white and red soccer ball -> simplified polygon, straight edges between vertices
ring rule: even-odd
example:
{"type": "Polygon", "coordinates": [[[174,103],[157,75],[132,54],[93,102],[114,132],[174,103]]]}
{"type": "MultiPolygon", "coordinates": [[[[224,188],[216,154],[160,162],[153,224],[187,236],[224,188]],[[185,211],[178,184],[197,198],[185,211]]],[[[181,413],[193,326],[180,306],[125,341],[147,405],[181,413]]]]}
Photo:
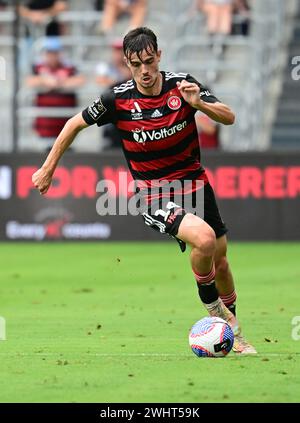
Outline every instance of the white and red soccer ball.
{"type": "Polygon", "coordinates": [[[205,317],[194,324],[189,333],[189,343],[194,353],[199,357],[224,357],[231,351],[234,340],[234,334],[227,322],[220,318],[216,317],[205,317]]]}

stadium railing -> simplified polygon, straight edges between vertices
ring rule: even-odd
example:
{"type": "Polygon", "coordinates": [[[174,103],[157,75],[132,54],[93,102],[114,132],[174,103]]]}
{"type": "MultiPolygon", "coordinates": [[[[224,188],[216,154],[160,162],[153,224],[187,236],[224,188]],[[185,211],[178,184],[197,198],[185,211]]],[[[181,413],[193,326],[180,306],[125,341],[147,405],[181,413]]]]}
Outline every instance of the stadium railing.
{"type": "Polygon", "coordinates": [[[242,101],[230,103],[234,107],[234,103],[240,103],[237,112],[238,124],[231,128],[222,128],[222,144],[225,149],[234,150],[263,150],[269,148],[268,128],[270,124],[267,111],[270,105],[272,80],[279,69],[279,51],[283,39],[282,28],[284,20],[284,7],[280,1],[276,0],[270,3],[266,2],[253,2],[254,7],[250,19],[250,36],[228,36],[219,41],[227,47],[223,56],[214,55],[210,45],[212,41],[205,33],[199,34],[199,22],[203,22],[203,16],[195,15],[191,21],[189,16],[182,16],[179,21],[177,43],[173,51],[173,55],[177,70],[193,70],[195,78],[199,75],[204,83],[208,83],[219,96],[223,95],[218,81],[227,81],[224,85],[229,87],[232,95],[237,98],[244,98],[242,101]],[[233,52],[233,58],[229,57],[233,52]]]}

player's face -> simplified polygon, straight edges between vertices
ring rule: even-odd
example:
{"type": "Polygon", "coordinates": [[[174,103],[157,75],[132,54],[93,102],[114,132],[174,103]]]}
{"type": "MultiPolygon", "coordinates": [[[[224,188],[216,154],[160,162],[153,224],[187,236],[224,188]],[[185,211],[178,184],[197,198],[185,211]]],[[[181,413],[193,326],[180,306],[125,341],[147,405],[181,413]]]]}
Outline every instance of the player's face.
{"type": "Polygon", "coordinates": [[[161,51],[148,51],[144,50],[139,56],[135,53],[130,56],[130,58],[126,59],[127,64],[138,87],[142,91],[149,92],[154,89],[160,84],[160,79],[159,64],[161,55],[161,51]]]}

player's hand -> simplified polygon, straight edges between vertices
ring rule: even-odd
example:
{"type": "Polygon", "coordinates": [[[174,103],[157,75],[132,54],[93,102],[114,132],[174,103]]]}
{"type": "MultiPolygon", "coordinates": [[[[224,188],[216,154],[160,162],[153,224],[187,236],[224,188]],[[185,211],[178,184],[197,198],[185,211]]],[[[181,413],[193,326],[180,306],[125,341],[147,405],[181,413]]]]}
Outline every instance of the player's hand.
{"type": "Polygon", "coordinates": [[[200,99],[200,88],[197,84],[188,82],[189,81],[183,80],[179,82],[177,82],[177,87],[185,101],[191,105],[193,107],[194,107],[200,104],[201,100],[200,99]]]}
{"type": "Polygon", "coordinates": [[[38,170],[32,175],[32,181],[35,187],[39,190],[42,195],[46,194],[51,184],[52,180],[52,173],[48,171],[42,167],[38,170]]]}

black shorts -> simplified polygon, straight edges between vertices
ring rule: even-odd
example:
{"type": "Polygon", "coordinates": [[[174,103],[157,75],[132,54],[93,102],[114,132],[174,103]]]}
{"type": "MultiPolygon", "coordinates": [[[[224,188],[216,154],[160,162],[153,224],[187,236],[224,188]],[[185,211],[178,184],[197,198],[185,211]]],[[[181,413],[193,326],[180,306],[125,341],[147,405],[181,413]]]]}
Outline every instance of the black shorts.
{"type": "Polygon", "coordinates": [[[191,212],[204,219],[205,222],[209,224],[216,234],[216,238],[219,238],[228,232],[228,230],[224,222],[221,217],[216,201],[213,189],[209,183],[204,185],[204,198],[202,209],[198,208],[199,212],[197,212],[197,207],[191,211],[187,208],[182,208],[180,205],[176,204],[176,200],[172,201],[157,200],[151,203],[147,211],[142,214],[145,224],[162,233],[165,233],[175,238],[178,232],[180,224],[186,213],[191,212]]]}

